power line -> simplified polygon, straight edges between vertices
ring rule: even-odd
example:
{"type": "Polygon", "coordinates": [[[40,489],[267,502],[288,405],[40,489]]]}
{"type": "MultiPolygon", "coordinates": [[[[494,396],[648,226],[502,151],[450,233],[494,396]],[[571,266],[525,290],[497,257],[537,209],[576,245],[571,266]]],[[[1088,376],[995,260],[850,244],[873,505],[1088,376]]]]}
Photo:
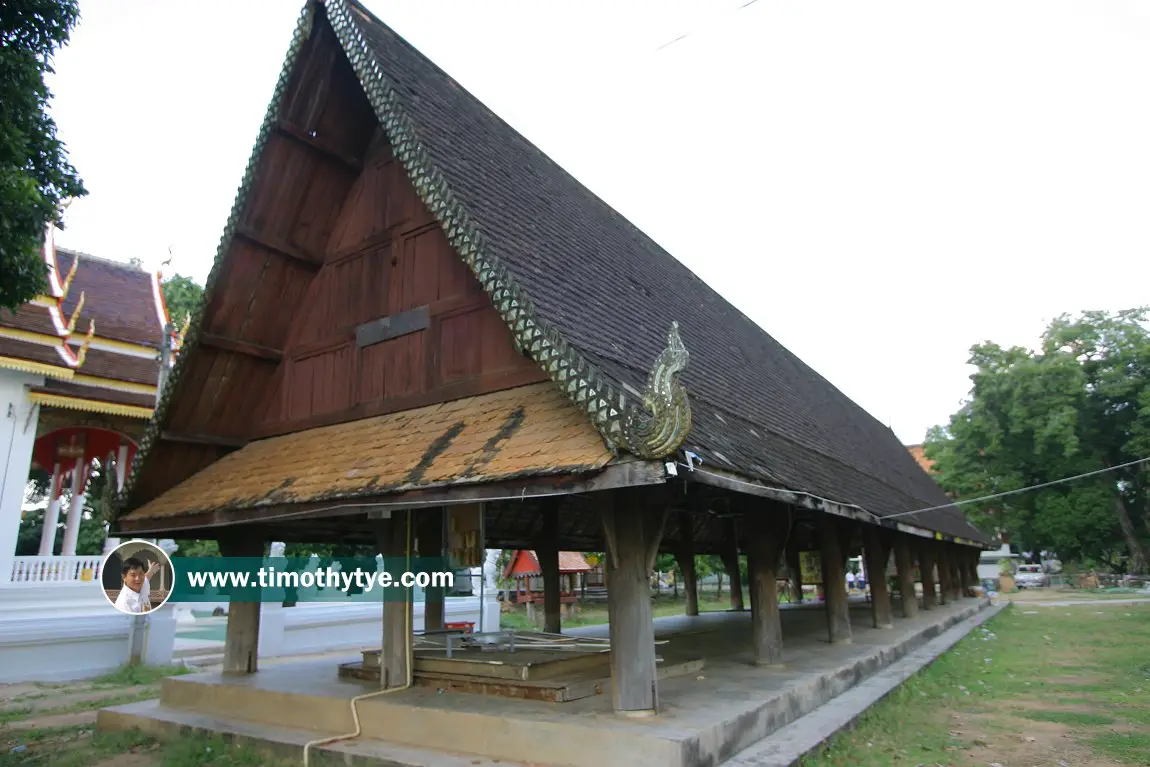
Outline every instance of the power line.
{"type": "Polygon", "coordinates": [[[1061,484],[1072,481],[1109,472],[1150,461],[1150,456],[1122,464],[1053,481],[1025,487],[1013,490],[972,499],[957,501],[941,505],[886,516],[882,519],[888,519],[943,509],[951,507],[976,503],[1061,484]]]}
{"type": "Polygon", "coordinates": [[[713,26],[737,12],[759,1],[757,0],[747,0],[737,6],[715,14],[707,21],[663,44],[658,46],[655,50],[656,53],[688,37],[694,32],[698,32],[713,26]]]}

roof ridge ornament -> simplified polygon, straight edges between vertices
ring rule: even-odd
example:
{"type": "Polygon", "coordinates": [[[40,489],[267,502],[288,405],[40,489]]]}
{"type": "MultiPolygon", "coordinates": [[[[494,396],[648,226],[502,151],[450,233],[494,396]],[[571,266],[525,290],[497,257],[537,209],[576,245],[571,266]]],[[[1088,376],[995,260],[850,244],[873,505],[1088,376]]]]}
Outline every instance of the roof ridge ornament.
{"type": "Polygon", "coordinates": [[[76,354],[76,362],[73,368],[79,368],[83,366],[91,343],[94,336],[95,328],[95,322],[92,318],[89,323],[88,331],[82,344],[79,350],[76,354]]]}
{"type": "Polygon", "coordinates": [[[62,289],[61,295],[58,298],[61,306],[68,296],[69,290],[75,276],[80,258],[80,255],[77,251],[74,255],[71,267],[61,287],[62,289]]]}
{"type": "Polygon", "coordinates": [[[66,326],[65,337],[70,336],[74,331],[86,298],[84,291],[81,291],[80,297],[74,310],[66,326]]]}
{"type": "Polygon", "coordinates": [[[679,334],[679,323],[673,320],[667,336],[667,345],[657,358],[649,373],[646,387],[643,393],[643,403],[649,413],[633,408],[628,409],[624,422],[623,435],[630,452],[647,459],[661,459],[675,452],[685,441],[691,426],[691,406],[686,390],[678,379],[689,362],[689,354],[679,334]]]}

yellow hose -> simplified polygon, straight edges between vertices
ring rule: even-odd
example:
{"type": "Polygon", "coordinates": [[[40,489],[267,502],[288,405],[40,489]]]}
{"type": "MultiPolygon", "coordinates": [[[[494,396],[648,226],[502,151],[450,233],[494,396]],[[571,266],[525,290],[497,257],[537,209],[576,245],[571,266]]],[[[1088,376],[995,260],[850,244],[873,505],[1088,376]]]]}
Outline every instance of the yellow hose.
{"type": "MultiPolygon", "coordinates": [[[[398,687],[383,689],[353,697],[350,701],[351,711],[355,727],[355,732],[310,741],[304,745],[303,756],[304,767],[309,767],[309,752],[312,747],[328,744],[342,740],[359,737],[362,730],[357,708],[358,702],[363,700],[409,689],[413,683],[414,648],[413,641],[413,610],[406,604],[411,593],[405,592],[405,641],[407,660],[406,667],[407,671],[405,684],[398,687]]],[[[412,512],[408,509],[406,521],[405,562],[405,572],[409,572],[411,567],[411,526],[412,512]]],[[[381,681],[383,677],[382,658],[381,652],[381,681]]]]}

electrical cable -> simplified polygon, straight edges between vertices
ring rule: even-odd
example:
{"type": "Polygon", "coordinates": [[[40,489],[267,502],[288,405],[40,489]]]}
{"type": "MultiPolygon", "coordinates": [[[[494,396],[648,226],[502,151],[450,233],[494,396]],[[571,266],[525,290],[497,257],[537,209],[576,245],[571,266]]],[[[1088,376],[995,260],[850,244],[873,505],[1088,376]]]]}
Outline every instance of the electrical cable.
{"type": "Polygon", "coordinates": [[[888,519],[943,509],[953,506],[966,505],[1008,496],[1028,491],[1057,485],[1076,480],[1109,472],[1150,461],[1150,457],[1144,458],[1118,465],[1052,481],[976,498],[956,501],[946,504],[890,515],[883,519],[888,519]]]}
{"type": "MultiPolygon", "coordinates": [[[[304,745],[303,756],[304,767],[309,767],[309,753],[313,746],[325,745],[339,741],[359,737],[363,731],[357,707],[359,702],[366,699],[407,690],[413,686],[414,645],[413,634],[413,611],[410,603],[412,598],[411,587],[405,587],[404,607],[405,613],[405,633],[406,679],[403,685],[396,687],[383,689],[357,696],[350,699],[351,712],[355,728],[354,732],[310,741],[304,745]]],[[[412,527],[412,514],[410,508],[406,514],[405,557],[405,572],[411,571],[412,527]]],[[[380,669],[381,685],[384,679],[384,664],[381,647],[380,669]]],[[[382,603],[386,612],[386,596],[382,603]]]]}

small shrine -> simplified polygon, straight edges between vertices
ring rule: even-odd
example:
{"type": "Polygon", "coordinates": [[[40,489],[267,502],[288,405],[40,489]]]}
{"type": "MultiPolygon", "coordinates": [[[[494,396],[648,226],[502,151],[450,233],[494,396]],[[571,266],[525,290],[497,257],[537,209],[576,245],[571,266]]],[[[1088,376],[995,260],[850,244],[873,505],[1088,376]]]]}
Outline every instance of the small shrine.
{"type": "MultiPolygon", "coordinates": [[[[503,572],[503,580],[514,580],[516,588],[510,592],[508,601],[526,605],[528,620],[535,620],[535,606],[544,602],[544,576],[543,569],[534,551],[530,550],[518,550],[513,552],[503,572]]],[[[560,551],[559,556],[560,601],[568,618],[574,618],[575,605],[578,600],[578,589],[585,585],[584,580],[593,569],[581,552],[560,551]]]]}

